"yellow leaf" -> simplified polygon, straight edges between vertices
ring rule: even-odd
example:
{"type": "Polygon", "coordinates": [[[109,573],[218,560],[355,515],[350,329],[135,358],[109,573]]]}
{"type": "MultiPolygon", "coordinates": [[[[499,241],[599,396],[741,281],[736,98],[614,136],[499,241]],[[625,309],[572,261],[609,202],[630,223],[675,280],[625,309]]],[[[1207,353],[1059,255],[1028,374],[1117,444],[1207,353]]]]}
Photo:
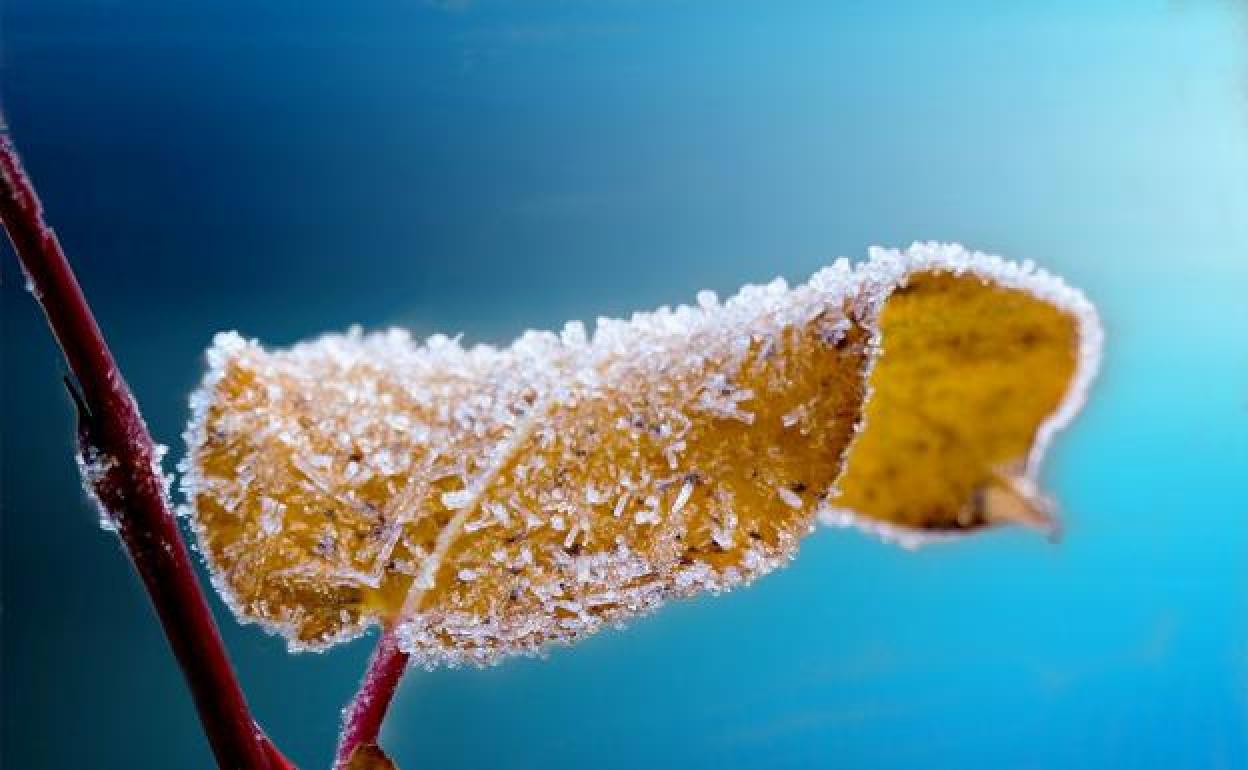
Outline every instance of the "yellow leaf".
{"type": "Polygon", "coordinates": [[[342,770],[398,770],[397,765],[375,744],[361,744],[355,748],[342,770]]]}
{"type": "Polygon", "coordinates": [[[1037,436],[1070,394],[1082,393],[1075,372],[1093,354],[1081,337],[1098,335],[1083,303],[1057,304],[1024,288],[1008,287],[975,273],[927,270],[913,274],[887,297],[878,321],[882,350],[870,376],[871,391],[862,435],[855,441],[833,505],[894,527],[936,532],[963,531],[1009,521],[1051,530],[1057,525],[1030,476],[1039,461],[1037,436]]]}
{"type": "Polygon", "coordinates": [[[220,335],[209,354],[210,372],[195,398],[184,482],[202,549],[234,611],[285,635],[294,648],[321,648],[379,622],[397,622],[401,644],[423,663],[487,662],[577,638],[652,609],[668,597],[728,589],[785,563],[816,519],[874,521],[892,531],[967,529],[999,519],[1039,515],[1033,478],[1039,443],[1072,413],[1094,366],[1099,330],[1087,301],[1050,277],[952,247],[931,245],[879,255],[855,270],[842,260],[791,291],[781,283],[747,288],[726,304],[701,294],[698,306],[600,323],[591,341],[578,323],[558,335],[529,332],[508,349],[464,348],[441,336],[418,346],[401,332],[331,336],[272,353],[235,335],[220,335]]]}

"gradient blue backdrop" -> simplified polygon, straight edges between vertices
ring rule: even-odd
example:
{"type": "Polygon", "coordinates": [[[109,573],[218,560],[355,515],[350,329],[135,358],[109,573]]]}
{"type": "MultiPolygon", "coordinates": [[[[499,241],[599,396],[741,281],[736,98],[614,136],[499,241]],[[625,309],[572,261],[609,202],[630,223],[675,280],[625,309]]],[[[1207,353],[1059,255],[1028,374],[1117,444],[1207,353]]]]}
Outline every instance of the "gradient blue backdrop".
{"type": "MultiPolygon", "coordinates": [[[[1069,537],[1060,545],[1009,532],[910,554],[854,533],[827,531],[809,539],[794,566],[729,597],[678,603],[628,629],[500,668],[411,674],[383,737],[404,768],[1248,768],[1248,203],[1248,13],[1241,2],[939,3],[554,2],[6,0],[3,10],[2,93],[14,135],[157,436],[180,452],[179,434],[209,335],[227,327],[279,344],[356,322],[465,333],[467,340],[504,342],[522,329],[689,300],[700,287],[722,292],[779,274],[798,281],[837,255],[861,256],[869,244],[943,238],[1042,263],[1084,288],[1101,307],[1110,337],[1103,376],[1081,421],[1056,444],[1045,478],[1064,503],[1069,537]]],[[[70,408],[58,382],[62,366],[8,253],[3,255],[3,765],[7,768],[203,768],[211,763],[192,710],[141,592],[112,536],[97,531],[70,464],[70,408]]],[[[368,641],[322,655],[288,656],[279,641],[236,623],[216,607],[258,717],[304,768],[326,767],[341,706],[363,667],[368,641]]]]}

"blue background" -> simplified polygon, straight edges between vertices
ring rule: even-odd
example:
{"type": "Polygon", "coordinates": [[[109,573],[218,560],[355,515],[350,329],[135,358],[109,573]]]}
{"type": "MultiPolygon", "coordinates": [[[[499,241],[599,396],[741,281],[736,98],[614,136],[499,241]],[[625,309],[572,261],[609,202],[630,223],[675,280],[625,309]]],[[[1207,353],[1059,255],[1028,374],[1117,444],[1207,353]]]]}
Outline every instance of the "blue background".
{"type": "MultiPolygon", "coordinates": [[[[1057,547],[1024,533],[1003,533],[909,553],[848,531],[812,535],[795,565],[742,592],[670,605],[655,616],[536,661],[408,676],[383,737],[403,768],[1248,768],[1248,186],[1248,10],[1233,2],[860,3],[638,2],[243,2],[8,0],[3,7],[2,95],[15,138],[157,437],[176,449],[210,334],[230,327],[277,345],[360,321],[503,343],[522,330],[689,300],[700,287],[723,293],[780,274],[799,281],[838,255],[861,256],[869,244],[943,238],[1042,263],[1085,289],[1101,308],[1109,336],[1105,367],[1088,409],[1050,455],[1045,481],[1064,503],[1068,537],[1057,547]]],[[[70,408],[58,382],[62,366],[9,254],[3,256],[3,763],[6,768],[202,768],[211,761],[187,697],[142,593],[113,537],[98,530],[72,470],[70,408]]],[[[288,656],[279,641],[237,624],[216,604],[224,632],[260,721],[305,769],[327,766],[339,717],[371,647],[366,640],[323,655],[288,656]]]]}

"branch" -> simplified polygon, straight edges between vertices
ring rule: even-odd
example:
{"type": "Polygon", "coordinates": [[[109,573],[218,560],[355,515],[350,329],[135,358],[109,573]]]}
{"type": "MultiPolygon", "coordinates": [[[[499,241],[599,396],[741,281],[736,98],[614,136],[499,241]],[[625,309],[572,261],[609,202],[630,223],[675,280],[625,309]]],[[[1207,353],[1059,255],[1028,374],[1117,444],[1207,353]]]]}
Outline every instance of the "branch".
{"type": "Polygon", "coordinates": [[[182,669],[216,760],[222,770],[279,770],[292,767],[262,733],[251,716],[168,503],[166,488],[153,441],[56,237],[44,221],[40,202],[20,163],[0,115],[0,217],[36,297],[82,393],[74,398],[78,405],[80,451],[86,479],[101,506],[116,528],[157,612],[170,645],[182,669]]]}
{"type": "Polygon", "coordinates": [[[409,654],[398,648],[393,626],[387,626],[381,635],[367,668],[359,689],[352,702],[345,711],[343,728],[334,764],[335,770],[347,770],[352,767],[352,760],[357,758],[357,752],[373,750],[380,754],[377,744],[381,725],[409,660],[409,654]]]}

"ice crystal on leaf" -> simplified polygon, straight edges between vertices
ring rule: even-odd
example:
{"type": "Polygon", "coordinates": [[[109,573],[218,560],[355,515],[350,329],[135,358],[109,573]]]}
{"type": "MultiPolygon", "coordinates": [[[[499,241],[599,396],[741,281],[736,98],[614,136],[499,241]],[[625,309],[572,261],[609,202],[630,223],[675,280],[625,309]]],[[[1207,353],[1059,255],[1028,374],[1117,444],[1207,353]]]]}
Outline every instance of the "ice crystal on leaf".
{"type": "Polygon", "coordinates": [[[703,291],[695,307],[666,308],[625,321],[600,319],[592,336],[577,322],[558,333],[528,332],[507,348],[467,347],[440,335],[418,344],[402,331],[332,335],[273,352],[232,333],[217,335],[203,387],[194,395],[184,485],[197,534],[218,586],[238,615],[284,634],[294,648],[322,648],[380,622],[398,624],[400,644],[423,664],[487,663],[576,638],[651,610],[667,598],[732,588],[786,562],[817,518],[911,539],[1009,521],[1048,522],[1033,479],[1049,436],[1073,415],[1096,365],[1101,335],[1095,314],[1082,295],[1043,272],[951,246],[925,243],[903,253],[878,250],[856,269],[843,259],[792,290],[781,281],[746,288],[726,303],[703,291]]]}

